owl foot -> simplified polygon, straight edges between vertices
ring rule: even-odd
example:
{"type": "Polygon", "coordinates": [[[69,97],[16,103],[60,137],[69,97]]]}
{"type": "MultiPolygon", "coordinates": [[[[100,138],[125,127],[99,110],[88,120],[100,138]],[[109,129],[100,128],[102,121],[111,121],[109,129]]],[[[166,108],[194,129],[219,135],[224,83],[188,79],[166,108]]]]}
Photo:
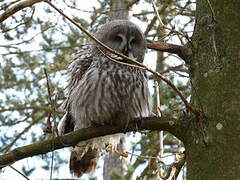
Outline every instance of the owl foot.
{"type": "Polygon", "coordinates": [[[113,147],[112,145],[108,145],[103,149],[107,152],[111,152],[110,151],[115,153],[119,155],[120,156],[127,158],[128,157],[128,153],[126,152],[119,151],[114,148],[113,147]]]}

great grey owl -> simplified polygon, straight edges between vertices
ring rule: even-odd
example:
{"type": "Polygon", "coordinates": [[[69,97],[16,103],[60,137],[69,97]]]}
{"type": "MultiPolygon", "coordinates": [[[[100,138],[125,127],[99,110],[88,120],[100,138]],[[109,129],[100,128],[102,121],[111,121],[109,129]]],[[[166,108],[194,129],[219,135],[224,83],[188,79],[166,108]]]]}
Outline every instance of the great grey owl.
{"type": "MultiPolygon", "coordinates": [[[[138,68],[128,66],[111,61],[109,57],[115,58],[120,62],[129,62],[124,59],[110,53],[95,42],[79,52],[73,60],[69,67],[69,75],[68,84],[66,90],[66,100],[63,106],[66,112],[58,127],[60,134],[64,134],[78,129],[103,125],[122,126],[127,125],[135,117],[142,117],[149,114],[151,108],[149,88],[148,88],[146,72],[138,68]]],[[[98,30],[95,36],[102,42],[111,48],[127,56],[134,58],[139,62],[143,62],[146,46],[146,41],[144,36],[139,27],[127,20],[115,20],[105,24],[98,30]]],[[[83,142],[79,142],[74,148],[71,153],[70,162],[70,172],[79,177],[83,174],[93,172],[97,164],[99,156],[99,150],[110,144],[115,147],[118,143],[122,134],[115,134],[87,140],[83,142]]]]}

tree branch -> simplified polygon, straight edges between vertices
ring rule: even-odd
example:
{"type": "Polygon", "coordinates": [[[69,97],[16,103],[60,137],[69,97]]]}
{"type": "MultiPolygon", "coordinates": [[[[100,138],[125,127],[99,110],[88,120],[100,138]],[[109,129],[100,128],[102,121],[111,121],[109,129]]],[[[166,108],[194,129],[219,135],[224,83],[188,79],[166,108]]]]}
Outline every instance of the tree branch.
{"type": "MultiPolygon", "coordinates": [[[[131,131],[136,131],[135,121],[132,121],[126,131],[126,127],[120,127],[104,126],[88,128],[81,129],[67,134],[63,136],[56,137],[51,139],[42,141],[32,144],[17,148],[3,155],[0,155],[0,169],[9,165],[19,160],[29,157],[42,154],[66,147],[73,146],[77,144],[78,142],[82,141],[96,137],[117,133],[121,133],[131,131]]],[[[184,129],[188,129],[183,127],[184,121],[180,119],[179,120],[171,118],[165,117],[147,117],[142,119],[142,124],[139,130],[163,130],[167,131],[171,133],[177,137],[182,140],[184,136],[184,129]]]]}
{"type": "Polygon", "coordinates": [[[176,54],[183,59],[183,58],[187,56],[183,54],[183,46],[181,46],[177,45],[164,42],[157,41],[147,40],[147,48],[159,51],[167,52],[171,53],[176,54]]]}
{"type": "Polygon", "coordinates": [[[193,50],[192,46],[188,43],[186,45],[182,46],[169,43],[157,41],[149,40],[147,40],[147,48],[159,51],[172,53],[177,55],[184,60],[186,64],[189,64],[190,60],[191,55],[192,57],[193,50]]]}
{"type": "Polygon", "coordinates": [[[7,19],[7,18],[11,16],[20,10],[26,8],[26,7],[30,7],[34,4],[42,1],[44,0],[26,0],[22,1],[16,4],[9,8],[3,13],[0,16],[0,22],[2,22],[7,19]]]}
{"type": "Polygon", "coordinates": [[[129,9],[135,4],[139,2],[139,0],[131,0],[133,1],[129,1],[126,6],[127,9],[129,9]]]}

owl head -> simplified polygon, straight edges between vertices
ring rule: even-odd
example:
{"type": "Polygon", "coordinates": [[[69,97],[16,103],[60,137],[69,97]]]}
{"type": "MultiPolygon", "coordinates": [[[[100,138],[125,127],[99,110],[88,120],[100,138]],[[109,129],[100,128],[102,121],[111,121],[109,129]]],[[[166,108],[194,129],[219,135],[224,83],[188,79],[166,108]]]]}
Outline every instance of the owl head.
{"type": "MultiPolygon", "coordinates": [[[[143,62],[146,46],[146,40],[144,35],[138,26],[131,22],[127,20],[115,20],[107,23],[102,26],[97,32],[95,36],[99,40],[105,44],[109,47],[129,57],[134,58],[139,62],[143,62]]],[[[95,47],[99,47],[101,46],[95,43],[95,47]]]]}

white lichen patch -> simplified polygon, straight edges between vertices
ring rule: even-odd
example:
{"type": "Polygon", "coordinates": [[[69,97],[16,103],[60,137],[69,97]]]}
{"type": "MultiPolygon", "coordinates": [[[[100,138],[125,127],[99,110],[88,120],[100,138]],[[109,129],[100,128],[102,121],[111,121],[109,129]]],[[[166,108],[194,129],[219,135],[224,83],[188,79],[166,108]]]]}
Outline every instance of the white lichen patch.
{"type": "Polygon", "coordinates": [[[216,128],[218,130],[222,130],[223,129],[223,125],[221,123],[217,123],[216,128]]]}
{"type": "Polygon", "coordinates": [[[174,121],[169,120],[171,121],[167,122],[170,124],[168,125],[172,125],[170,126],[174,125],[174,121]]]}
{"type": "Polygon", "coordinates": [[[205,73],[202,75],[206,78],[208,75],[207,71],[206,73],[205,73]]]}

